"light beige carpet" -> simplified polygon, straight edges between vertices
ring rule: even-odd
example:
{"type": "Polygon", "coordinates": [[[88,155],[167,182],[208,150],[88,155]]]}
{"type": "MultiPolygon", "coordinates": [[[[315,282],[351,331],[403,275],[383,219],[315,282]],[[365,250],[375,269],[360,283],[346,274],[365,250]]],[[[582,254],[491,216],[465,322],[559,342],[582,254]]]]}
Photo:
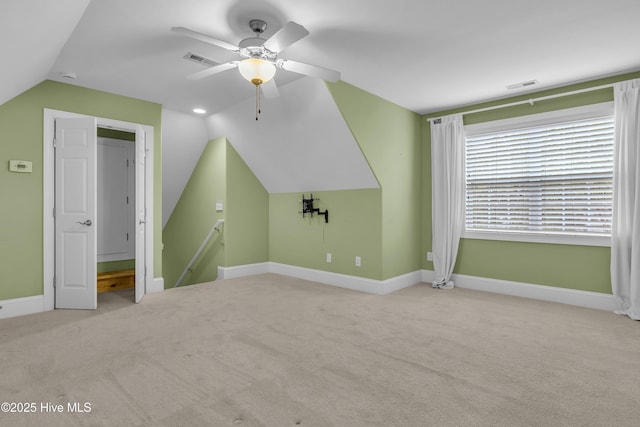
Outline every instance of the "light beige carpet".
{"type": "Polygon", "coordinates": [[[385,296],[376,296],[270,274],[180,288],[146,296],[141,304],[133,305],[127,293],[106,294],[97,311],[56,311],[0,321],[0,401],[37,403],[36,413],[0,413],[1,426],[528,426],[640,426],[640,323],[607,312],[459,289],[435,290],[425,283],[385,296]],[[48,402],[65,407],[62,413],[44,413],[40,407],[48,402]],[[89,402],[90,412],[70,413],[68,409],[83,407],[89,402]]]}

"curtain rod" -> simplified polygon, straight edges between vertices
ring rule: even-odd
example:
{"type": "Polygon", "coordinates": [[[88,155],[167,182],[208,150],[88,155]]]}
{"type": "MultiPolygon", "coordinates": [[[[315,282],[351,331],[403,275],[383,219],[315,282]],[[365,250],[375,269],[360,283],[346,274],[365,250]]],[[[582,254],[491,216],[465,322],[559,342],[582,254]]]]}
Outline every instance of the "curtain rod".
{"type": "MultiPolygon", "coordinates": [[[[604,89],[613,87],[615,84],[608,84],[566,92],[524,100],[482,108],[462,112],[453,114],[460,114],[465,115],[488,111],[498,109],[510,107],[525,104],[529,104],[533,106],[535,102],[547,100],[561,97],[604,89]]],[[[430,122],[441,119],[443,116],[426,119],[430,122]]]]}

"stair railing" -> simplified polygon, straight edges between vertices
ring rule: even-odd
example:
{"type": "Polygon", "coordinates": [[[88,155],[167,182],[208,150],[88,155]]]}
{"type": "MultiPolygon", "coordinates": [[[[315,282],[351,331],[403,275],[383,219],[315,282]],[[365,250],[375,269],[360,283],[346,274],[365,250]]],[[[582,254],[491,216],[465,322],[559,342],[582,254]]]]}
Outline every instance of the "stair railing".
{"type": "Polygon", "coordinates": [[[191,269],[194,264],[204,249],[216,230],[219,230],[219,228],[225,221],[219,218],[209,232],[200,246],[196,252],[183,272],[175,283],[174,288],[178,286],[182,281],[188,272],[192,271],[191,269]]]}

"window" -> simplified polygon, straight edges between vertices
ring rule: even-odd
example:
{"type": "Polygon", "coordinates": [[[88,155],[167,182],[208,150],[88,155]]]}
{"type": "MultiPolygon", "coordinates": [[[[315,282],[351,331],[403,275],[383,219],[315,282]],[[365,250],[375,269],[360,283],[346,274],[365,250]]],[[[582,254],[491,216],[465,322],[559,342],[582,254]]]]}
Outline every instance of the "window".
{"type": "Polygon", "coordinates": [[[463,237],[579,244],[608,245],[611,232],[614,122],[612,103],[607,103],[555,112],[533,115],[465,127],[466,140],[465,155],[466,194],[465,207],[465,232],[463,237]]]}

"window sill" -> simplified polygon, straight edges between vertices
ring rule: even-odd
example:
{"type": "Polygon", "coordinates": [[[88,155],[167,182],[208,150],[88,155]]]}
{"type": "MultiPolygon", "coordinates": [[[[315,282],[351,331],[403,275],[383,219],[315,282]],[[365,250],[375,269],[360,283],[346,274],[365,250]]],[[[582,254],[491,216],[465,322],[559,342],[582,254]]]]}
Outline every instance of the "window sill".
{"type": "Polygon", "coordinates": [[[468,239],[508,241],[535,243],[560,244],[582,246],[590,246],[611,247],[611,238],[607,237],[573,234],[569,235],[528,233],[502,232],[463,231],[461,238],[468,239]]]}

